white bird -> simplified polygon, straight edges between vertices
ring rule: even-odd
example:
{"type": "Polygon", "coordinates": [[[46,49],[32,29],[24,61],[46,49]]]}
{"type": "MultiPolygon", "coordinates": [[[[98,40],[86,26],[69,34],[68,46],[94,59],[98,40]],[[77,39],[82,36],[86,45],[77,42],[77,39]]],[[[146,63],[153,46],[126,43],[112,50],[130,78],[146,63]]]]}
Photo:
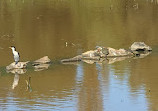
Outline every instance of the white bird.
{"type": "Polygon", "coordinates": [[[17,52],[15,47],[14,46],[10,46],[12,47],[8,47],[12,49],[12,52],[14,57],[15,65],[19,62],[20,58],[20,56],[18,52],[17,52]]]}

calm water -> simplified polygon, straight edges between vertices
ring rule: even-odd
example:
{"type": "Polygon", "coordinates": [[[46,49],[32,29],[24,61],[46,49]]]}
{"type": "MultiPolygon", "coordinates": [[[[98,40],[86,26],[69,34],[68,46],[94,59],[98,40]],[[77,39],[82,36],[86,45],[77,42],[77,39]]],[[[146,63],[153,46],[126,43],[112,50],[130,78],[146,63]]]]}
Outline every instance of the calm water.
{"type": "Polygon", "coordinates": [[[158,30],[158,0],[124,0],[120,1],[116,0],[58,0],[22,0],[18,2],[11,0],[2,0],[0,3],[0,110],[39,110],[82,111],[158,111],[158,90],[157,86],[158,82],[158,62],[158,30]],[[108,46],[116,48],[124,48],[128,49],[134,41],[143,41],[153,48],[153,52],[149,55],[143,58],[130,58],[122,61],[111,63],[106,62],[89,64],[85,62],[74,64],[61,64],[59,60],[75,56],[85,51],[93,49],[98,45],[101,46],[108,46]],[[19,70],[24,74],[12,73],[6,72],[5,67],[13,61],[11,50],[7,47],[14,45],[20,53],[21,57],[21,61],[32,61],[44,56],[47,54],[53,63],[45,70],[37,71],[30,66],[25,70],[19,70]],[[28,81],[29,77],[31,77],[31,88],[27,88],[26,80],[28,81]]]}

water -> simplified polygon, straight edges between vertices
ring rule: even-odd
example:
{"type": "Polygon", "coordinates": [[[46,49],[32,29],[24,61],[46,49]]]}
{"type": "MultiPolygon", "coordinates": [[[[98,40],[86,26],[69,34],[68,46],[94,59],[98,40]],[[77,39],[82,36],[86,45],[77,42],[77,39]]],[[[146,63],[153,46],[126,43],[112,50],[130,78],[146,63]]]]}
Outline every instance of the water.
{"type": "Polygon", "coordinates": [[[0,61],[0,110],[34,110],[77,111],[75,110],[84,111],[152,111],[158,110],[157,102],[158,98],[157,81],[158,77],[157,73],[158,43],[157,33],[158,25],[158,2],[155,0],[133,0],[119,1],[115,0],[105,1],[88,0],[84,1],[58,0],[32,0],[28,1],[24,0],[20,1],[4,0],[6,1],[0,1],[0,61]],[[107,46],[115,48],[124,48],[128,49],[134,41],[143,41],[154,49],[151,54],[143,58],[130,58],[109,64],[105,61],[101,63],[96,63],[90,64],[83,62],[75,64],[61,64],[59,60],[75,56],[89,50],[93,50],[97,46],[107,46]],[[30,66],[25,70],[19,70],[25,74],[14,74],[6,72],[5,67],[13,61],[11,51],[8,47],[14,45],[20,53],[21,57],[21,61],[34,61],[46,55],[54,62],[46,69],[41,71],[35,71],[35,69],[30,66]],[[31,78],[31,88],[27,88],[27,82],[30,76],[31,78]]]}

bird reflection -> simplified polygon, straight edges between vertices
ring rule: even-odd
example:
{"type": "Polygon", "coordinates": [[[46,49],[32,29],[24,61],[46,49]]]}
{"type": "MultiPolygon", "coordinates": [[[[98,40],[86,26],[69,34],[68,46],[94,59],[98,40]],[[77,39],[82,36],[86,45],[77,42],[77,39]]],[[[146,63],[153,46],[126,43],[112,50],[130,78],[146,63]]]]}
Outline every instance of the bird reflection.
{"type": "Polygon", "coordinates": [[[26,73],[26,69],[15,69],[11,70],[8,70],[5,72],[10,73],[11,73],[15,74],[13,83],[12,84],[12,89],[16,89],[14,88],[18,86],[19,79],[19,77],[20,79],[19,74],[23,74],[26,73]]]}
{"type": "Polygon", "coordinates": [[[16,73],[14,77],[14,80],[12,85],[12,89],[16,89],[14,88],[18,85],[19,79],[19,74],[16,73]]]}
{"type": "MultiPolygon", "coordinates": [[[[11,70],[7,70],[7,73],[11,73],[15,74],[13,83],[12,84],[12,89],[15,89],[18,85],[20,77],[19,75],[22,74],[26,73],[27,70],[25,69],[15,69],[11,70]]],[[[24,80],[26,81],[26,85],[27,85],[26,91],[32,92],[31,83],[31,78],[30,75],[28,80],[24,80]]]]}

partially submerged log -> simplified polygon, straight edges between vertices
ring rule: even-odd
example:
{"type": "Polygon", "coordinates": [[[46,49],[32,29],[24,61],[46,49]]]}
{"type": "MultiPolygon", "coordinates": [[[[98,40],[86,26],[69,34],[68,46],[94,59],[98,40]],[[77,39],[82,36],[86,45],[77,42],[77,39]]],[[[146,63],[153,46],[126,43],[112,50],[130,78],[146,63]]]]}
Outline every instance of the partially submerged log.
{"type": "Polygon", "coordinates": [[[145,42],[135,42],[131,45],[130,49],[133,51],[152,51],[152,48],[144,43],[145,42]]]}
{"type": "MultiPolygon", "coordinates": [[[[139,58],[143,58],[149,55],[150,53],[151,55],[151,51],[146,51],[142,52],[143,51],[139,52],[139,54],[133,58],[137,58],[135,59],[139,58]]],[[[137,52],[138,54],[138,51],[137,52]]]]}
{"type": "Polygon", "coordinates": [[[37,60],[33,61],[33,64],[41,64],[50,63],[52,61],[47,57],[49,56],[45,56],[37,60]]]}
{"type": "Polygon", "coordinates": [[[112,64],[116,62],[122,61],[126,59],[130,58],[130,56],[126,56],[122,57],[115,57],[106,59],[109,61],[106,63],[111,64],[112,64]]]}
{"type": "Polygon", "coordinates": [[[108,53],[107,57],[115,57],[128,56],[133,56],[133,53],[127,50],[123,49],[117,49],[119,50],[109,47],[108,46],[109,55],[108,53]]]}
{"type": "Polygon", "coordinates": [[[83,56],[79,55],[72,58],[66,59],[61,60],[61,62],[72,62],[81,61],[82,57],[83,56]]]}
{"type": "MultiPolygon", "coordinates": [[[[143,42],[134,42],[131,46],[129,50],[121,49],[116,49],[109,47],[105,48],[107,47],[97,47],[97,49],[88,51],[83,53],[80,55],[76,56],[72,58],[66,59],[61,60],[62,63],[67,62],[75,62],[87,60],[93,60],[96,61],[94,60],[100,61],[101,58],[105,58],[103,59],[108,58],[106,59],[110,58],[123,57],[129,56],[127,57],[133,57],[139,55],[140,57],[140,52],[138,51],[151,51],[152,49],[152,48],[148,46],[143,42]]],[[[89,62],[93,63],[91,61],[89,62]]]]}
{"type": "MultiPolygon", "coordinates": [[[[48,57],[49,56],[45,56],[39,59],[34,61],[32,65],[36,68],[34,69],[41,69],[39,70],[43,69],[47,69],[48,67],[50,65],[51,61],[48,57]],[[49,64],[48,66],[47,64],[48,64],[49,64]]],[[[21,73],[16,71],[19,71],[17,70],[13,70],[16,69],[25,69],[26,68],[28,63],[30,62],[28,61],[26,62],[18,62],[16,65],[15,62],[11,63],[10,65],[6,66],[6,69],[9,73],[9,71],[13,73],[18,72],[16,73],[21,73]]]]}
{"type": "Polygon", "coordinates": [[[61,60],[61,62],[74,62],[86,60],[91,60],[98,61],[102,58],[106,58],[117,57],[129,56],[133,56],[135,55],[131,52],[124,49],[119,49],[119,50],[112,48],[109,47],[105,49],[108,51],[104,54],[103,52],[99,52],[96,50],[92,50],[85,52],[80,55],[76,56],[72,58],[66,59],[61,60]]]}
{"type": "Polygon", "coordinates": [[[33,67],[35,68],[34,71],[41,71],[47,69],[49,69],[47,68],[51,65],[49,64],[45,63],[47,64],[42,64],[34,65],[33,67]]]}
{"type": "Polygon", "coordinates": [[[108,49],[107,48],[98,46],[96,49],[97,50],[93,50],[87,51],[85,52],[80,55],[76,56],[72,58],[66,59],[61,60],[62,64],[64,62],[77,62],[78,60],[78,62],[82,60],[98,60],[103,57],[106,57],[108,53],[108,49]]]}
{"type": "Polygon", "coordinates": [[[82,61],[88,64],[98,63],[102,63],[103,61],[107,61],[107,59],[103,58],[99,58],[101,59],[83,59],[82,61]]]}
{"type": "Polygon", "coordinates": [[[27,70],[25,69],[10,69],[12,70],[7,70],[7,73],[19,74],[23,74],[26,73],[27,70]]]}
{"type": "Polygon", "coordinates": [[[34,61],[33,64],[32,64],[35,69],[35,71],[41,71],[47,69],[48,69],[49,65],[50,67],[51,60],[47,57],[49,56],[45,56],[39,59],[34,61]]]}
{"type": "MultiPolygon", "coordinates": [[[[95,62],[101,62],[107,60],[109,60],[109,63],[114,63],[112,62],[123,60],[123,58],[119,59],[116,59],[116,57],[123,57],[127,58],[130,57],[134,57],[138,55],[141,57],[143,57],[151,53],[145,53],[152,50],[152,48],[147,45],[143,42],[134,42],[131,46],[129,50],[121,49],[116,49],[109,47],[103,47],[97,46],[95,50],[91,50],[83,53],[80,55],[76,56],[72,58],[66,59],[61,60],[62,63],[68,63],[73,62],[84,61],[91,64],[95,62]],[[140,51],[142,52],[143,50],[143,53],[140,53],[140,51]],[[109,59],[109,58],[113,58],[114,59],[109,59]]],[[[50,65],[51,61],[48,57],[49,56],[45,56],[41,58],[32,62],[32,66],[34,67],[36,71],[45,70],[43,69],[48,69],[49,65],[50,65]]],[[[27,65],[29,61],[25,62],[18,62],[18,64],[14,64],[16,63],[14,62],[7,66],[6,67],[7,70],[18,69],[22,69],[26,68],[27,65]]],[[[15,72],[17,72],[16,70],[15,72]]],[[[13,72],[14,74],[14,71],[13,72]]]]}
{"type": "Polygon", "coordinates": [[[25,62],[19,62],[16,64],[14,63],[16,62],[14,62],[7,66],[6,67],[7,70],[16,69],[22,69],[26,68],[26,67],[29,62],[29,61],[25,62]]]}

